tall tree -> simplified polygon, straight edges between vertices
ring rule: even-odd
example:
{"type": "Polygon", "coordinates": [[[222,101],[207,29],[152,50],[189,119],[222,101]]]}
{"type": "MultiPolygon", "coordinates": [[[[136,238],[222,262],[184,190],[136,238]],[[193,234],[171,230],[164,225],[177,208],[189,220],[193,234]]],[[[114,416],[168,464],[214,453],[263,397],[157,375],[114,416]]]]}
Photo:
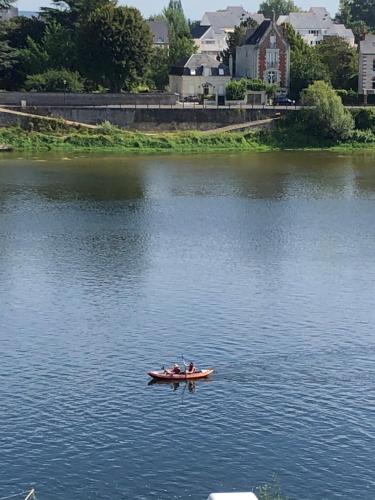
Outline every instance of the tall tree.
{"type": "Polygon", "coordinates": [[[191,33],[188,21],[185,16],[183,8],[180,0],[170,0],[168,6],[163,10],[163,14],[168,24],[169,30],[169,57],[171,66],[179,60],[191,55],[195,52],[195,45],[191,35],[191,33]]]}
{"type": "Polygon", "coordinates": [[[299,34],[295,31],[291,25],[287,24],[285,27],[285,31],[291,50],[290,81],[290,90],[293,97],[298,98],[301,91],[317,80],[323,80],[327,82],[330,82],[329,72],[327,66],[323,64],[314,48],[307,45],[299,34]]]}
{"type": "Polygon", "coordinates": [[[347,41],[340,37],[336,36],[330,37],[324,39],[321,44],[317,45],[315,49],[322,63],[325,64],[329,71],[332,85],[336,89],[357,89],[358,63],[358,55],[356,49],[350,47],[347,41]]]}
{"type": "Polygon", "coordinates": [[[340,5],[339,12],[337,16],[337,19],[348,27],[352,28],[358,42],[360,35],[366,32],[375,30],[375,0],[340,0],[340,5]]]}
{"type": "Polygon", "coordinates": [[[141,81],[147,70],[152,50],[152,36],[148,26],[137,9],[128,7],[117,7],[112,4],[99,8],[92,13],[83,27],[80,42],[81,60],[87,76],[97,83],[107,86],[112,91],[130,90],[141,81]]]}
{"type": "Polygon", "coordinates": [[[300,12],[300,8],[296,6],[292,0],[264,0],[260,5],[258,12],[263,14],[267,19],[273,19],[274,14],[276,19],[281,15],[287,15],[291,12],[300,12]]]}

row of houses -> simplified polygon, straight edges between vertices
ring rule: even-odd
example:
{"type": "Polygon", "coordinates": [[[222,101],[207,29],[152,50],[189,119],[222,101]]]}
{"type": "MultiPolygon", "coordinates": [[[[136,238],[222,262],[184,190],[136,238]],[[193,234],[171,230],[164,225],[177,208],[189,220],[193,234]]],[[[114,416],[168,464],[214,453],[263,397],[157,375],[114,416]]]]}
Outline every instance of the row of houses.
{"type": "MultiPolygon", "coordinates": [[[[183,98],[214,94],[218,98],[224,95],[226,87],[232,78],[244,78],[259,79],[267,83],[278,85],[283,93],[287,95],[290,82],[290,48],[284,33],[285,25],[290,24],[309,46],[316,46],[328,37],[337,36],[344,39],[350,47],[355,47],[355,40],[353,32],[342,24],[336,24],[324,7],[313,7],[307,12],[291,13],[287,16],[281,16],[276,20],[265,19],[262,14],[249,13],[241,7],[229,7],[216,12],[206,12],[201,21],[193,30],[193,35],[197,48],[197,53],[181,61],[172,68],[170,76],[170,90],[179,94],[183,98]],[[251,18],[259,25],[256,29],[248,29],[246,39],[243,45],[237,48],[235,65],[224,66],[219,55],[228,47],[227,42],[229,35],[241,22],[251,18]]],[[[359,46],[359,84],[358,93],[364,95],[375,94],[375,35],[367,34],[359,46]]]]}

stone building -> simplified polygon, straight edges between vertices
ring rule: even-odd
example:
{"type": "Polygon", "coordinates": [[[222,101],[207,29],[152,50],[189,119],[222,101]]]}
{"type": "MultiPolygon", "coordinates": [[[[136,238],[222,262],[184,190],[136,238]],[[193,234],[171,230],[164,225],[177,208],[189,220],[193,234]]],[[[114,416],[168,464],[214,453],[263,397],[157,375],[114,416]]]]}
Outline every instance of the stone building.
{"type": "Polygon", "coordinates": [[[159,47],[164,47],[169,48],[169,32],[168,25],[166,21],[159,21],[151,19],[147,21],[147,22],[153,37],[153,45],[159,47]]]}
{"type": "Polygon", "coordinates": [[[358,92],[366,97],[370,94],[375,94],[375,34],[367,34],[364,39],[360,41],[359,62],[359,87],[358,92]]]}
{"type": "Polygon", "coordinates": [[[196,97],[208,95],[225,96],[226,91],[226,87],[231,79],[229,68],[216,59],[206,54],[195,54],[177,63],[171,70],[169,77],[169,88],[171,92],[176,93],[183,99],[191,97],[196,97]]]}
{"type": "Polygon", "coordinates": [[[236,55],[236,60],[235,77],[240,78],[245,77],[253,79],[259,79],[271,84],[276,84],[285,89],[289,89],[290,75],[290,47],[284,36],[282,28],[277,26],[276,22],[269,20],[264,20],[260,26],[254,30],[249,30],[248,37],[243,46],[237,48],[236,55]]]}

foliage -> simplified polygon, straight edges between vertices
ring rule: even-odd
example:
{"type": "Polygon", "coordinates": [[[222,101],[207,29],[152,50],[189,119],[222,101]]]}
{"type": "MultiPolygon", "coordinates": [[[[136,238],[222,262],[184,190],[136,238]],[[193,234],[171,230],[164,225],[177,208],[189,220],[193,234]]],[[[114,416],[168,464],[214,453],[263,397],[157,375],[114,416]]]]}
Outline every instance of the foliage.
{"type": "Polygon", "coordinates": [[[331,82],[334,88],[345,89],[358,89],[358,84],[357,80],[358,72],[358,55],[356,49],[350,47],[346,40],[338,36],[326,37],[316,48],[317,54],[321,62],[328,68],[331,82]]]}
{"type": "Polygon", "coordinates": [[[293,97],[298,98],[302,90],[306,88],[315,81],[322,80],[330,82],[329,72],[327,66],[321,61],[315,48],[308,46],[297,32],[290,25],[286,25],[285,29],[286,29],[287,38],[291,48],[290,82],[290,92],[293,97]]]}
{"type": "Polygon", "coordinates": [[[371,108],[364,108],[366,109],[355,110],[353,113],[356,128],[360,130],[371,130],[375,134],[375,109],[371,108]]]}
{"type": "Polygon", "coordinates": [[[106,85],[112,91],[131,90],[142,79],[151,57],[152,45],[152,36],[148,26],[137,9],[129,7],[116,7],[111,4],[94,11],[89,17],[82,30],[80,49],[82,64],[86,75],[98,84],[106,85]]]}
{"type": "Polygon", "coordinates": [[[50,92],[80,92],[84,90],[84,83],[81,77],[77,72],[73,72],[66,70],[56,70],[52,69],[43,73],[30,76],[27,78],[25,86],[27,91],[50,92]]]}
{"type": "Polygon", "coordinates": [[[226,90],[226,98],[229,100],[241,100],[245,99],[247,90],[247,81],[246,79],[242,79],[240,80],[233,80],[228,83],[226,90]]]}
{"type": "Polygon", "coordinates": [[[248,79],[247,82],[247,90],[254,91],[261,91],[266,90],[267,86],[267,85],[263,80],[259,79],[248,79]]]}
{"type": "Polygon", "coordinates": [[[353,30],[357,36],[357,42],[358,40],[358,35],[366,32],[369,30],[375,30],[375,0],[340,0],[340,8],[338,16],[338,19],[353,30]]]}
{"type": "Polygon", "coordinates": [[[267,19],[273,19],[274,14],[276,19],[277,20],[280,15],[287,15],[291,12],[300,12],[301,9],[294,4],[293,0],[264,0],[260,5],[258,12],[263,14],[267,19]]]}
{"type": "Polygon", "coordinates": [[[14,1],[15,0],[0,0],[0,10],[2,10],[9,9],[9,8],[14,1]]]}
{"type": "Polygon", "coordinates": [[[170,0],[168,6],[164,9],[163,14],[168,23],[169,31],[169,42],[170,66],[173,66],[177,61],[193,54],[196,50],[194,42],[192,38],[190,28],[187,20],[180,0],[170,0]]]}
{"type": "Polygon", "coordinates": [[[0,39],[8,42],[9,46],[18,49],[22,49],[27,47],[29,38],[30,38],[37,42],[40,42],[44,34],[46,26],[44,22],[35,17],[29,18],[23,16],[19,16],[0,23],[0,39]]]}
{"type": "Polygon", "coordinates": [[[6,41],[0,41],[0,87],[4,89],[8,89],[12,90],[13,71],[18,63],[19,57],[19,53],[17,49],[10,47],[6,41]]]}
{"type": "Polygon", "coordinates": [[[358,105],[360,100],[360,98],[359,94],[355,91],[351,89],[335,89],[337,93],[341,98],[344,105],[358,105]]]}
{"type": "Polygon", "coordinates": [[[147,80],[150,86],[159,90],[164,90],[168,83],[168,78],[170,66],[169,51],[168,47],[153,47],[151,56],[149,73],[148,74],[147,80]]]}
{"type": "Polygon", "coordinates": [[[241,46],[245,43],[249,29],[256,29],[258,25],[256,21],[249,17],[249,18],[241,22],[240,25],[235,27],[233,32],[229,34],[227,42],[228,46],[228,49],[225,49],[221,54],[222,61],[229,66],[230,64],[230,59],[232,56],[233,64],[233,72],[235,75],[236,57],[236,53],[237,47],[241,46]]]}
{"type": "Polygon", "coordinates": [[[330,138],[336,141],[345,140],[349,138],[354,129],[354,121],[349,111],[343,105],[341,99],[328,83],[321,81],[317,81],[312,84],[303,92],[301,101],[302,105],[310,107],[303,112],[307,131],[315,135],[319,134],[321,136],[330,138]]]}

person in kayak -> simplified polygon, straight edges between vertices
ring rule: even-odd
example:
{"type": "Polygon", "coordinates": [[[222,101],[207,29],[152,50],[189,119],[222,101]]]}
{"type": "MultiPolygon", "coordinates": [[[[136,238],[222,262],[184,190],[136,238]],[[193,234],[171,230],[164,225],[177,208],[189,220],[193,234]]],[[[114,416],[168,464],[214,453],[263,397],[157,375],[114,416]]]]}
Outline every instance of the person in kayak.
{"type": "Polygon", "coordinates": [[[174,364],[172,371],[173,374],[181,374],[181,370],[178,364],[174,364]]]}
{"type": "Polygon", "coordinates": [[[195,373],[197,371],[195,365],[193,361],[191,361],[188,366],[187,369],[189,374],[190,373],[195,373]]]}

